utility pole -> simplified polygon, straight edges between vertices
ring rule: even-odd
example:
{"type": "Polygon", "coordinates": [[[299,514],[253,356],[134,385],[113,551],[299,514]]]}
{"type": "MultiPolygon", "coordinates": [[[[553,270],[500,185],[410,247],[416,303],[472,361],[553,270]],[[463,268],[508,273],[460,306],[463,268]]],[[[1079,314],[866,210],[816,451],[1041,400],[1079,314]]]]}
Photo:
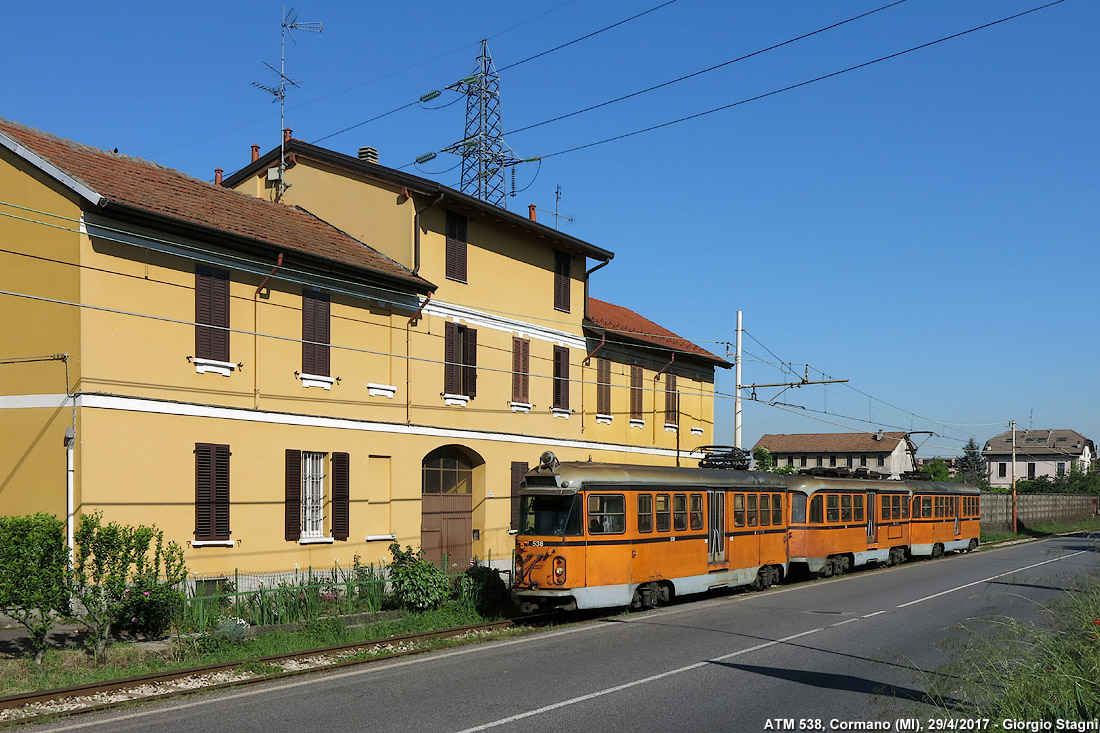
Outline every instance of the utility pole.
{"type": "Polygon", "coordinates": [[[742,380],[742,334],[743,330],[742,311],[738,309],[736,317],[735,379],[735,383],[734,444],[736,448],[742,448],[742,400],[741,396],[742,380]]]}
{"type": "Polygon", "coordinates": [[[1012,433],[1012,444],[1011,448],[1012,470],[1011,476],[1012,494],[1012,531],[1014,535],[1017,531],[1017,495],[1016,462],[1016,421],[1012,420],[1010,424],[1012,433]]]}
{"type": "MultiPolygon", "coordinates": [[[[735,379],[734,448],[742,448],[742,403],[741,392],[744,387],[753,390],[752,399],[756,399],[756,388],[781,387],[785,388],[777,396],[787,389],[808,385],[838,383],[847,383],[848,379],[808,380],[808,366],[806,367],[805,376],[799,382],[791,382],[767,384],[754,384],[746,385],[742,384],[741,368],[742,360],[742,342],[743,328],[742,311],[737,311],[735,351],[734,355],[735,379]]],[[[729,356],[728,349],[727,343],[727,356],[729,356]]]]}

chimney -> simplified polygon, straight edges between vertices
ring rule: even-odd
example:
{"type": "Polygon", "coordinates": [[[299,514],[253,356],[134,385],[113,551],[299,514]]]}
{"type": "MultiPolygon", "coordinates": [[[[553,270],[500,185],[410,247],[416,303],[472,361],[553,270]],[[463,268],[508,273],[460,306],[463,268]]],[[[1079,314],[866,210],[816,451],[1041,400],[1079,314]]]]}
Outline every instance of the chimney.
{"type": "Polygon", "coordinates": [[[376,148],[369,146],[358,148],[358,156],[359,160],[369,163],[377,164],[379,159],[377,150],[376,148]]]}
{"type": "Polygon", "coordinates": [[[220,167],[215,169],[215,176],[214,181],[215,185],[222,185],[223,171],[220,167]]]}
{"type": "Polygon", "coordinates": [[[536,214],[536,205],[533,203],[529,205],[529,219],[534,222],[537,221],[536,214]]]}
{"type": "Polygon", "coordinates": [[[252,154],[251,158],[252,162],[258,161],[259,157],[259,152],[260,148],[259,144],[254,144],[251,146],[252,154]]]}
{"type": "Polygon", "coordinates": [[[291,128],[285,128],[283,131],[283,142],[287,142],[291,140],[292,131],[291,128]]]}

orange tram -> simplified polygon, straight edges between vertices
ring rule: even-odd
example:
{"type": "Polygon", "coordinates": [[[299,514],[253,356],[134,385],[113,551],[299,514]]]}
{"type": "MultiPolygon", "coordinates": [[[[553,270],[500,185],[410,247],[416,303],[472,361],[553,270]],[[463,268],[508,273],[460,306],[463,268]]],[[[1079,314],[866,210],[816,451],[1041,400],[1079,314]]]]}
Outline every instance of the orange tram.
{"type": "Polygon", "coordinates": [[[673,597],[743,586],[762,589],[783,580],[797,567],[825,577],[870,564],[894,565],[916,556],[939,557],[948,552],[976,549],[980,532],[980,491],[972,486],[948,483],[775,474],[723,467],[682,468],[584,462],[560,463],[547,451],[521,484],[519,525],[516,540],[513,599],[524,613],[557,608],[564,610],[616,607],[648,608],[670,601],[673,597]]]}

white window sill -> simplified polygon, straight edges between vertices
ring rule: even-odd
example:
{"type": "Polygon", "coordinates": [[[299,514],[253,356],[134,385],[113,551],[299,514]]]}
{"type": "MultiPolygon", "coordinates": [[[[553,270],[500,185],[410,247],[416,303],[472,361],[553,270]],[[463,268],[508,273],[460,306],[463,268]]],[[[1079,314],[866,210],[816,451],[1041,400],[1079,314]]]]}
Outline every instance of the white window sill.
{"type": "Polygon", "coordinates": [[[365,537],[365,541],[396,541],[396,534],[387,534],[385,535],[368,535],[365,537]]]}
{"type": "Polygon", "coordinates": [[[636,419],[632,418],[630,421],[630,426],[634,428],[643,428],[645,425],[645,419],[636,419]]]}
{"type": "Polygon", "coordinates": [[[597,424],[611,424],[613,420],[613,416],[604,414],[596,413],[596,420],[597,424]]]}
{"type": "Polygon", "coordinates": [[[443,393],[442,398],[447,406],[460,406],[465,407],[470,399],[470,397],[466,395],[443,393]]]}
{"type": "Polygon", "coordinates": [[[664,425],[664,430],[667,432],[676,432],[678,429],[678,424],[666,423],[664,425]]]}
{"type": "Polygon", "coordinates": [[[308,374],[299,372],[298,376],[301,381],[303,387],[307,388],[312,387],[321,387],[327,391],[331,390],[332,386],[335,382],[335,378],[325,376],[308,374]]]}
{"type": "Polygon", "coordinates": [[[694,427],[691,430],[691,436],[701,436],[704,434],[704,430],[702,428],[694,427]]]}
{"type": "Polygon", "coordinates": [[[318,537],[314,538],[300,538],[298,542],[301,544],[331,544],[335,542],[334,538],[328,537],[318,537]]]}
{"type": "Polygon", "coordinates": [[[231,540],[193,540],[189,542],[191,547],[205,547],[209,546],[224,547],[235,547],[235,541],[230,539],[231,540]]]}
{"type": "Polygon", "coordinates": [[[570,410],[558,408],[551,408],[552,413],[554,418],[560,418],[569,419],[571,414],[570,410]]]}
{"type": "Polygon", "coordinates": [[[528,403],[512,401],[510,404],[511,411],[514,413],[522,412],[523,413],[529,413],[533,406],[532,404],[528,403]]]}
{"type": "Polygon", "coordinates": [[[383,396],[392,399],[394,398],[397,390],[396,386],[373,383],[368,383],[367,386],[369,396],[383,396]]]}
{"type": "Polygon", "coordinates": [[[196,357],[192,357],[191,361],[194,365],[197,373],[216,373],[226,377],[230,376],[231,372],[238,367],[235,363],[196,357]]]}

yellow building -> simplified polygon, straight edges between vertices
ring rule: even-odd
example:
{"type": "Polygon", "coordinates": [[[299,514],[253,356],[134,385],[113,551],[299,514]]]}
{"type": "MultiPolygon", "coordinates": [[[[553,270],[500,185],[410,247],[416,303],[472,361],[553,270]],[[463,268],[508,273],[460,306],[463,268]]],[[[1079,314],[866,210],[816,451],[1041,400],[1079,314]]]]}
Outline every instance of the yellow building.
{"type": "Polygon", "coordinates": [[[291,140],[283,197],[272,202],[274,151],[216,186],[152,164],[88,147],[0,120],[0,412],[0,514],[45,510],[63,517],[101,509],[109,521],[155,524],[186,547],[187,563],[199,573],[278,571],[383,560],[394,538],[461,567],[474,557],[507,564],[511,553],[512,489],[527,466],[548,448],[564,458],[675,464],[698,444],[712,442],[714,368],[727,363],[626,309],[587,297],[587,274],[611,260],[612,253],[428,181],[291,140]]]}

